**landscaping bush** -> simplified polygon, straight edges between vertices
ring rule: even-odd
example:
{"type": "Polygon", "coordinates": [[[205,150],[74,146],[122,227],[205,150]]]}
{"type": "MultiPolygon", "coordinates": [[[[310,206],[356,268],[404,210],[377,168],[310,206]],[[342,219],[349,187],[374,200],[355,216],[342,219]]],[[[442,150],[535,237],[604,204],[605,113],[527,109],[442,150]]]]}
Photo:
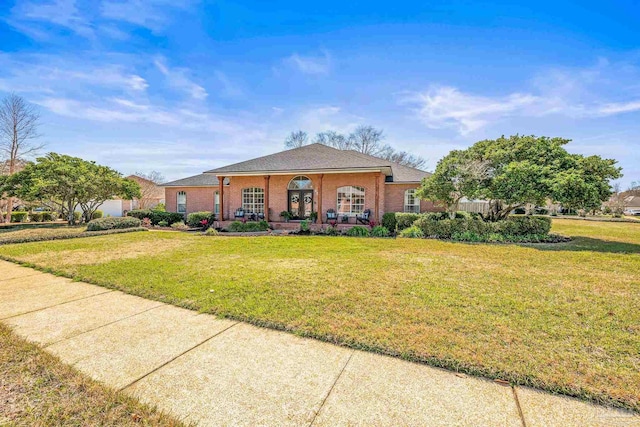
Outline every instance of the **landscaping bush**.
{"type": "Polygon", "coordinates": [[[392,212],[388,212],[383,215],[381,223],[384,227],[388,230],[392,232],[396,230],[397,221],[396,220],[396,214],[392,212]]]}
{"type": "Polygon", "coordinates": [[[53,221],[57,220],[58,216],[57,212],[49,211],[44,211],[46,212],[42,212],[43,216],[43,221],[53,221]]]}
{"type": "Polygon", "coordinates": [[[207,236],[218,236],[219,234],[219,232],[214,228],[208,228],[203,234],[207,236]]]}
{"type": "Polygon", "coordinates": [[[92,219],[99,219],[103,217],[104,215],[103,211],[99,210],[96,210],[92,215],[92,219]]]}
{"type": "Polygon", "coordinates": [[[173,229],[178,230],[187,230],[188,228],[188,226],[182,221],[178,221],[173,223],[172,223],[170,227],[173,229]]]}
{"type": "Polygon", "coordinates": [[[202,221],[207,219],[207,224],[213,223],[214,217],[213,213],[205,211],[200,212],[195,212],[188,214],[186,224],[191,227],[196,228],[203,227],[202,221]]]}
{"type": "Polygon", "coordinates": [[[29,215],[30,221],[33,222],[42,222],[43,220],[43,212],[31,212],[29,215]]]}
{"type": "Polygon", "coordinates": [[[267,231],[269,228],[268,222],[264,220],[257,222],[246,222],[244,223],[239,221],[235,221],[230,224],[227,231],[234,232],[252,232],[267,231]]]}
{"type": "MultiPolygon", "coordinates": [[[[421,229],[425,237],[466,241],[488,241],[490,235],[496,241],[496,235],[509,236],[509,241],[514,241],[511,237],[515,236],[545,236],[549,234],[551,223],[551,219],[544,217],[510,217],[505,220],[494,222],[487,222],[471,215],[465,218],[445,219],[437,219],[439,214],[427,214],[415,221],[414,225],[421,229]]],[[[538,241],[538,237],[533,240],[538,241]]]]}
{"type": "Polygon", "coordinates": [[[413,226],[407,228],[403,230],[399,233],[399,237],[406,238],[425,238],[424,234],[421,229],[417,226],[413,225],[413,226]]]}
{"type": "Polygon", "coordinates": [[[103,218],[92,220],[88,223],[87,227],[87,231],[98,231],[116,229],[122,229],[140,227],[142,222],[137,218],[125,217],[113,217],[111,218],[103,218]]]}
{"type": "Polygon", "coordinates": [[[76,211],[74,211],[73,216],[76,223],[80,222],[82,216],[82,212],[76,211]]]}
{"type": "Polygon", "coordinates": [[[361,226],[355,226],[351,228],[346,232],[347,237],[348,236],[355,237],[366,237],[370,236],[370,232],[368,228],[361,226]]]}
{"type": "Polygon", "coordinates": [[[159,221],[164,221],[170,224],[184,221],[184,215],[179,213],[175,213],[156,210],[140,209],[129,211],[127,215],[141,220],[145,218],[145,217],[150,219],[152,225],[158,225],[159,221]]]}
{"type": "Polygon", "coordinates": [[[395,215],[397,230],[400,231],[405,229],[413,225],[413,224],[422,215],[414,213],[396,213],[395,215]]]}
{"type": "Polygon", "coordinates": [[[340,234],[340,233],[337,227],[329,225],[326,228],[324,231],[326,235],[331,236],[336,236],[340,234]]]}
{"type": "Polygon", "coordinates": [[[28,212],[24,211],[15,211],[11,213],[11,222],[19,223],[26,222],[26,221],[28,217],[28,212]]]}
{"type": "Polygon", "coordinates": [[[387,237],[391,234],[388,228],[384,226],[375,226],[371,231],[371,236],[376,237],[387,237]]]}
{"type": "Polygon", "coordinates": [[[79,233],[71,230],[70,233],[49,235],[29,235],[1,240],[0,245],[25,243],[55,240],[71,239],[115,234],[142,231],[147,231],[147,229],[140,227],[134,227],[136,228],[114,229],[98,231],[88,231],[79,233]]]}
{"type": "Polygon", "coordinates": [[[495,223],[495,231],[502,234],[509,235],[545,235],[549,233],[551,228],[551,219],[547,217],[533,216],[511,216],[503,221],[499,221],[495,223]]]}
{"type": "Polygon", "coordinates": [[[160,227],[165,227],[169,226],[168,222],[166,221],[161,221],[156,224],[160,227]]]}

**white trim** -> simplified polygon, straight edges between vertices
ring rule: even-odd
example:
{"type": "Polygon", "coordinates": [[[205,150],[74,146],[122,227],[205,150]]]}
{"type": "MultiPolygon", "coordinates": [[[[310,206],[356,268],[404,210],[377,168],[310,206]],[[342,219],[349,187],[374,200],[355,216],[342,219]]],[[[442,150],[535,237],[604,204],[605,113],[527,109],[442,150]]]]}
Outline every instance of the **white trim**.
{"type": "Polygon", "coordinates": [[[209,171],[203,173],[219,176],[229,177],[238,176],[252,176],[275,175],[295,175],[318,174],[333,174],[356,173],[369,173],[374,172],[385,173],[385,175],[392,176],[391,167],[381,167],[379,168],[366,168],[344,169],[308,169],[296,170],[294,169],[285,171],[279,170],[272,171],[268,170],[251,172],[225,172],[209,171]]]}

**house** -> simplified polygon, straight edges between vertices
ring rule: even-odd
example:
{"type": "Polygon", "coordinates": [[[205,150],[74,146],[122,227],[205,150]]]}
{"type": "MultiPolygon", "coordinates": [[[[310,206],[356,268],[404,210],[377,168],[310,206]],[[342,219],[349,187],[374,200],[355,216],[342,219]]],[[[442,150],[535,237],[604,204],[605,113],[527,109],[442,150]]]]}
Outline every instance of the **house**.
{"type": "Polygon", "coordinates": [[[289,211],[295,219],[308,218],[312,212],[319,212],[318,222],[325,222],[328,209],[337,212],[341,221],[355,222],[355,217],[369,208],[372,220],[379,222],[385,212],[421,212],[439,210],[433,203],[416,199],[415,192],[424,177],[430,176],[427,172],[350,150],[341,150],[317,143],[210,170],[200,174],[164,184],[167,211],[187,214],[199,211],[213,211],[221,221],[234,220],[236,211],[241,207],[246,214],[263,214],[268,221],[281,221],[280,212],[289,211]]]}
{"type": "Polygon", "coordinates": [[[149,209],[154,207],[161,203],[165,203],[165,191],[163,187],[150,180],[134,175],[130,175],[125,178],[136,182],[140,185],[141,197],[131,200],[122,199],[118,197],[105,201],[98,209],[102,211],[105,216],[117,217],[126,216],[127,212],[134,209],[149,209]]]}

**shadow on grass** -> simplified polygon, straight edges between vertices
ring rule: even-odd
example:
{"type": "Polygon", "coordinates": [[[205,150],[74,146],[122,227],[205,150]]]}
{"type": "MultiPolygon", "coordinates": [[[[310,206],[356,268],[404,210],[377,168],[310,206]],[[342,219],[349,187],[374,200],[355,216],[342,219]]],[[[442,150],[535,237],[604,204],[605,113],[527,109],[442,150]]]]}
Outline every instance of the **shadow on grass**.
{"type": "Polygon", "coordinates": [[[586,251],[608,253],[640,254],[640,241],[638,244],[634,243],[611,241],[579,236],[572,236],[572,241],[567,243],[545,244],[540,244],[526,245],[536,249],[546,251],[586,251]]]}

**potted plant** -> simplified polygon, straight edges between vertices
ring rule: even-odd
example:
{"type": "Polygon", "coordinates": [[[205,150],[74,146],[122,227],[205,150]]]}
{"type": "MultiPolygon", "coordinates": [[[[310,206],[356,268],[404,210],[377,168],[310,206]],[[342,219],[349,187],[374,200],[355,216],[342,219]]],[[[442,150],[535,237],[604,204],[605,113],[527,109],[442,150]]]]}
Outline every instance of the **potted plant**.
{"type": "Polygon", "coordinates": [[[316,223],[318,218],[318,212],[313,211],[313,212],[310,213],[309,217],[311,221],[311,222],[316,223]]]}
{"type": "Polygon", "coordinates": [[[288,221],[292,218],[292,214],[288,211],[282,211],[279,216],[283,218],[285,222],[290,222],[288,221]]]}

